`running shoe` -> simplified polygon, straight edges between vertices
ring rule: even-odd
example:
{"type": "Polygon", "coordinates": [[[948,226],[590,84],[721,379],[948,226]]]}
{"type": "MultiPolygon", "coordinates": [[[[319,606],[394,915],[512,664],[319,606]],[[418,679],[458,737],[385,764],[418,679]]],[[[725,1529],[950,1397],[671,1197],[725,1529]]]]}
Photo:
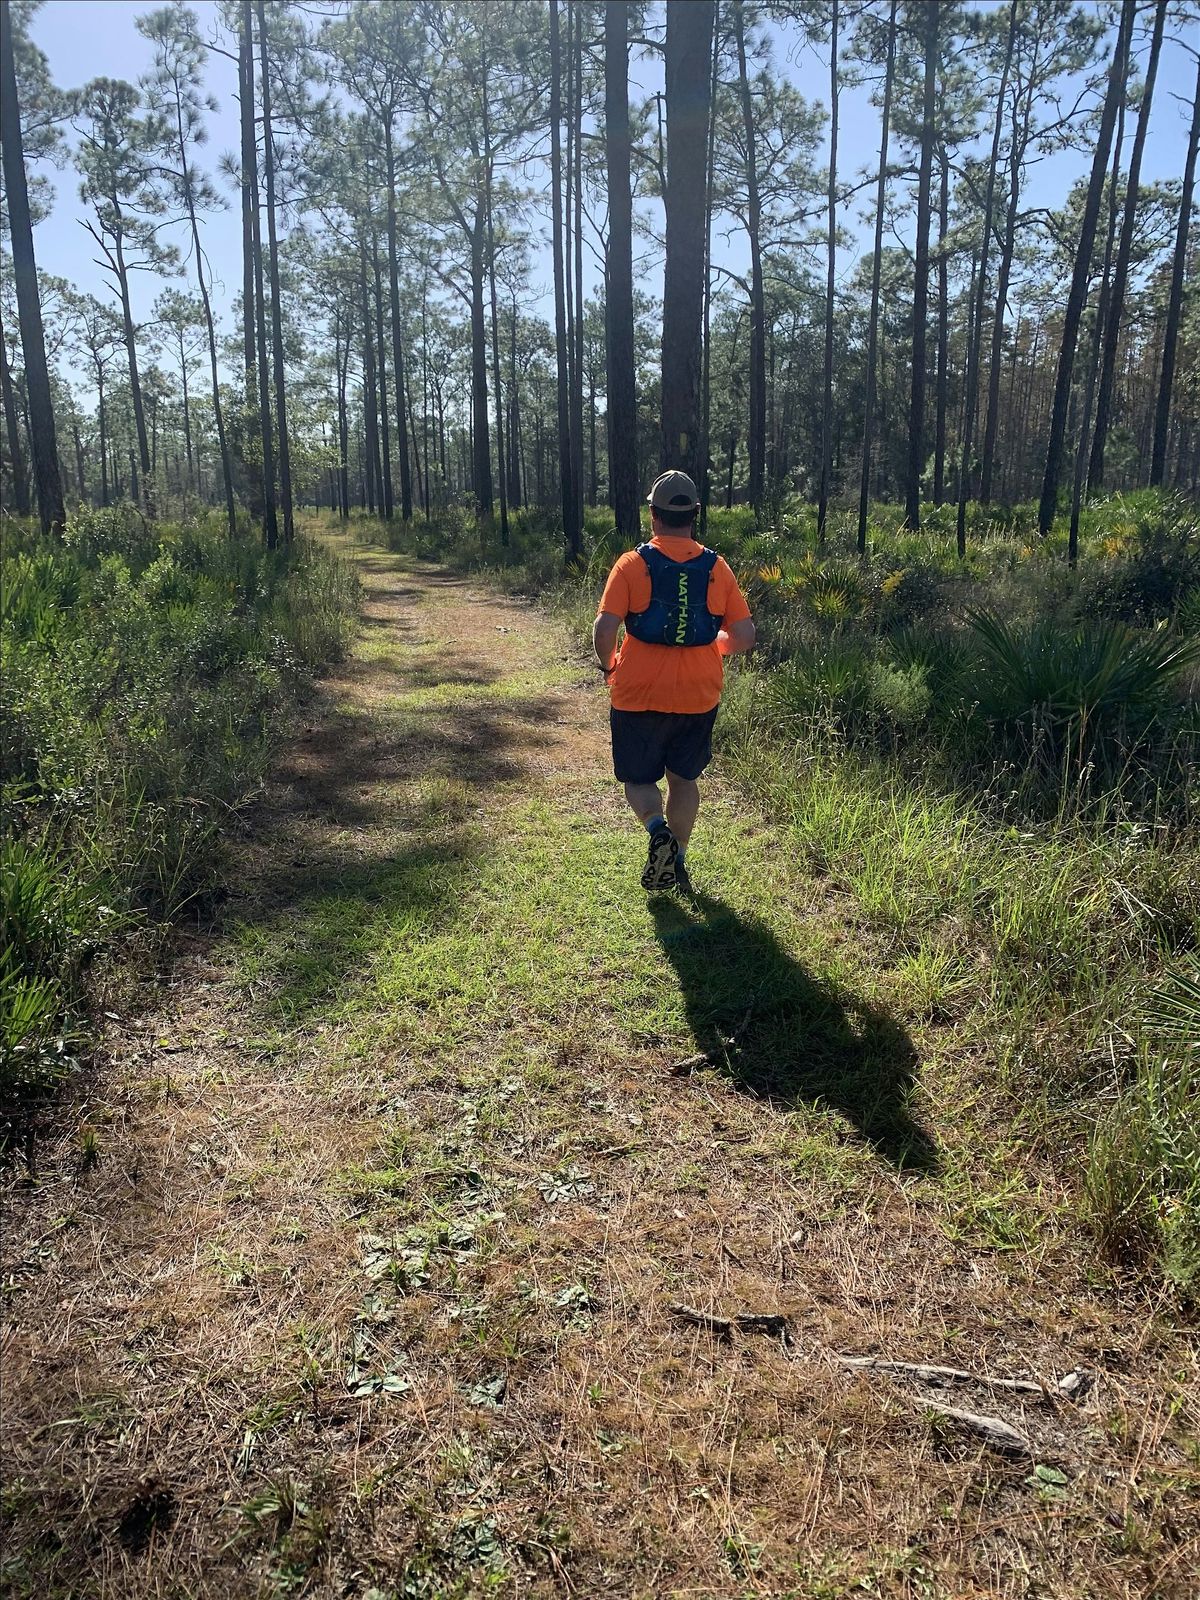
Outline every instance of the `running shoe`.
{"type": "Polygon", "coordinates": [[[694,890],[684,858],[680,855],[675,862],[675,885],[684,895],[694,895],[694,890]]]}
{"type": "Polygon", "coordinates": [[[676,883],[676,861],[678,853],[678,844],[669,827],[663,823],[654,829],[649,838],[647,863],[641,877],[641,885],[648,893],[673,888],[676,883]]]}

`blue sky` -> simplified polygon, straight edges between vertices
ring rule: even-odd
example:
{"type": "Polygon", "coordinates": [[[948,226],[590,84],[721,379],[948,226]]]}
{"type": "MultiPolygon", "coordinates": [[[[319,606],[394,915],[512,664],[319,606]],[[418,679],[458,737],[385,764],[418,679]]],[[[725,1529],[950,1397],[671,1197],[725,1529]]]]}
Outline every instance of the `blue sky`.
{"type": "MultiPolygon", "coordinates": [[[[135,18],[154,8],[144,0],[48,0],[35,15],[31,34],[47,55],[53,80],[63,87],[77,87],[96,75],[136,79],[151,66],[151,49],[135,28],[135,18]]],[[[1178,24],[1164,44],[1143,167],[1143,181],[1180,177],[1183,168],[1200,33],[1199,22],[1183,37],[1178,24]]],[[[56,186],[58,198],[51,214],[36,229],[38,265],[104,296],[103,278],[91,259],[90,240],[79,223],[78,179],[69,165],[64,171],[43,170],[56,186]]],[[[864,89],[846,88],[840,96],[839,172],[846,177],[875,165],[878,156],[879,118],[864,89]]],[[[235,204],[204,220],[205,247],[215,276],[215,302],[225,313],[240,287],[240,218],[235,204]]],[[[202,160],[212,171],[221,153],[238,149],[236,67],[224,57],[212,53],[208,62],[207,86],[220,105],[209,121],[209,143],[202,160]]],[[[777,33],[776,63],[808,99],[827,101],[827,60],[797,43],[791,30],[777,33]]],[[[1031,172],[1027,203],[1058,209],[1073,182],[1087,171],[1087,156],[1067,151],[1045,160],[1031,172]]],[[[534,259],[535,309],[552,318],[548,252],[542,247],[534,259]]],[[[631,97],[661,87],[661,67],[656,60],[635,59],[631,71],[631,97]]],[[[144,275],[136,285],[135,315],[145,316],[160,284],[144,275]]],[[[744,248],[736,238],[727,246],[715,241],[716,258],[736,269],[742,265],[744,248]]],[[[839,265],[842,276],[852,270],[857,250],[869,237],[869,220],[856,225],[857,247],[844,253],[839,265]]],[[[195,4],[206,36],[219,30],[217,6],[207,2],[195,4]]],[[[647,258],[639,275],[647,287],[656,288],[662,277],[657,263],[647,258]]],[[[594,263],[585,251],[588,286],[595,281],[594,263]]],[[[865,214],[873,201],[864,196],[854,209],[865,214]]],[[[982,7],[1003,4],[1005,0],[976,0],[982,7]]]]}

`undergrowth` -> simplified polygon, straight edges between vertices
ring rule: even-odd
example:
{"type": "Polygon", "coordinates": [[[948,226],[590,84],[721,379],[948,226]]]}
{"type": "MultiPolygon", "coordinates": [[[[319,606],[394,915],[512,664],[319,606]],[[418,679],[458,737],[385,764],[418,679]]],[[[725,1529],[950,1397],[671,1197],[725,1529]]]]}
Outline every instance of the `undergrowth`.
{"type": "Polygon", "coordinates": [[[0,1105],[8,1118],[22,1119],[71,1066],[104,974],[210,885],[222,825],[260,781],[279,717],[313,670],[343,650],[353,604],[354,579],[316,544],[301,540],[289,551],[266,552],[250,535],[233,542],[199,524],[149,524],[131,507],[76,511],[60,543],[13,522],[7,525],[3,566],[2,831],[0,835],[0,1105]]]}

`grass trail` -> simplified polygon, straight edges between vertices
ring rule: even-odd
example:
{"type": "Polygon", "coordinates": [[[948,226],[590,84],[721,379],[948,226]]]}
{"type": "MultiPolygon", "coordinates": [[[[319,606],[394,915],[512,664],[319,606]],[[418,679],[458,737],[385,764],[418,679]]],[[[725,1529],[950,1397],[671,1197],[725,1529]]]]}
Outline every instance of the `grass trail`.
{"type": "Polygon", "coordinates": [[[367,591],[355,655],[325,682],[231,858],[219,927],[190,935],[138,1021],[112,1022],[111,1065],[41,1158],[36,1184],[7,1179],[4,1586],[14,1595],[677,1596],[1184,1596],[1198,1566],[1196,1352],[1150,1303],[1116,1295],[1078,1228],[1035,1115],[992,1090],[986,1048],[963,1049],[951,1015],[930,1022],[910,950],[830,881],[799,869],[796,843],[714,776],[690,861],[699,896],[646,898],[637,885],[643,844],[608,773],[605,698],[581,654],[544,615],[440,570],[346,542],[367,591]],[[1081,1401],[1048,1403],[976,1385],[947,1392],[838,1364],[842,1352],[1052,1380],[1079,1366],[1093,1374],[1081,1401]],[[1032,1458],[998,1456],[943,1413],[946,1405],[1003,1417],[1031,1441],[1032,1458]],[[676,1302],[717,1315],[785,1314],[788,1334],[741,1331],[726,1339],[671,1313],[676,1302]],[[711,1066],[671,1070],[702,1051],[711,1066]]]}

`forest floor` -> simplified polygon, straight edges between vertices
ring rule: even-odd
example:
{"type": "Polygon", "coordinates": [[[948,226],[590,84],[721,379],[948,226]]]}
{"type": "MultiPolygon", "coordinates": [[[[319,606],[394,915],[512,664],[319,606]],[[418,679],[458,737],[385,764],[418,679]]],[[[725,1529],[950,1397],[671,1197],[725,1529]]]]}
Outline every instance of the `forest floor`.
{"type": "Polygon", "coordinates": [[[695,900],[638,889],[644,844],[610,775],[600,679],[555,619],[443,569],[344,540],[364,584],[363,624],[352,657],[325,679],[228,856],[229,896],[177,942],[172,962],[109,1021],[100,1070],[38,1149],[36,1171],[4,1177],[4,1589],[13,1595],[62,1596],[962,1596],[1177,1597],[1192,1593],[1200,1558],[1197,1349],[1162,1301],[1116,1285],[1043,1166],[1011,1144],[986,1087],[987,1058],[963,1060],[951,1020],[902,1025],[890,1003],[894,957],[851,898],[800,865],[800,851],[715,770],[692,855],[695,900]],[[976,1375],[970,1382],[846,1365],[851,1356],[948,1365],[976,1375]],[[1001,1418],[1028,1444],[1000,1452],[954,1412],[1001,1418]],[[1010,1180],[1043,1208],[1004,1209],[1010,1180]],[[1039,1393],[989,1384],[997,1375],[1042,1381],[1039,1393]]]}

